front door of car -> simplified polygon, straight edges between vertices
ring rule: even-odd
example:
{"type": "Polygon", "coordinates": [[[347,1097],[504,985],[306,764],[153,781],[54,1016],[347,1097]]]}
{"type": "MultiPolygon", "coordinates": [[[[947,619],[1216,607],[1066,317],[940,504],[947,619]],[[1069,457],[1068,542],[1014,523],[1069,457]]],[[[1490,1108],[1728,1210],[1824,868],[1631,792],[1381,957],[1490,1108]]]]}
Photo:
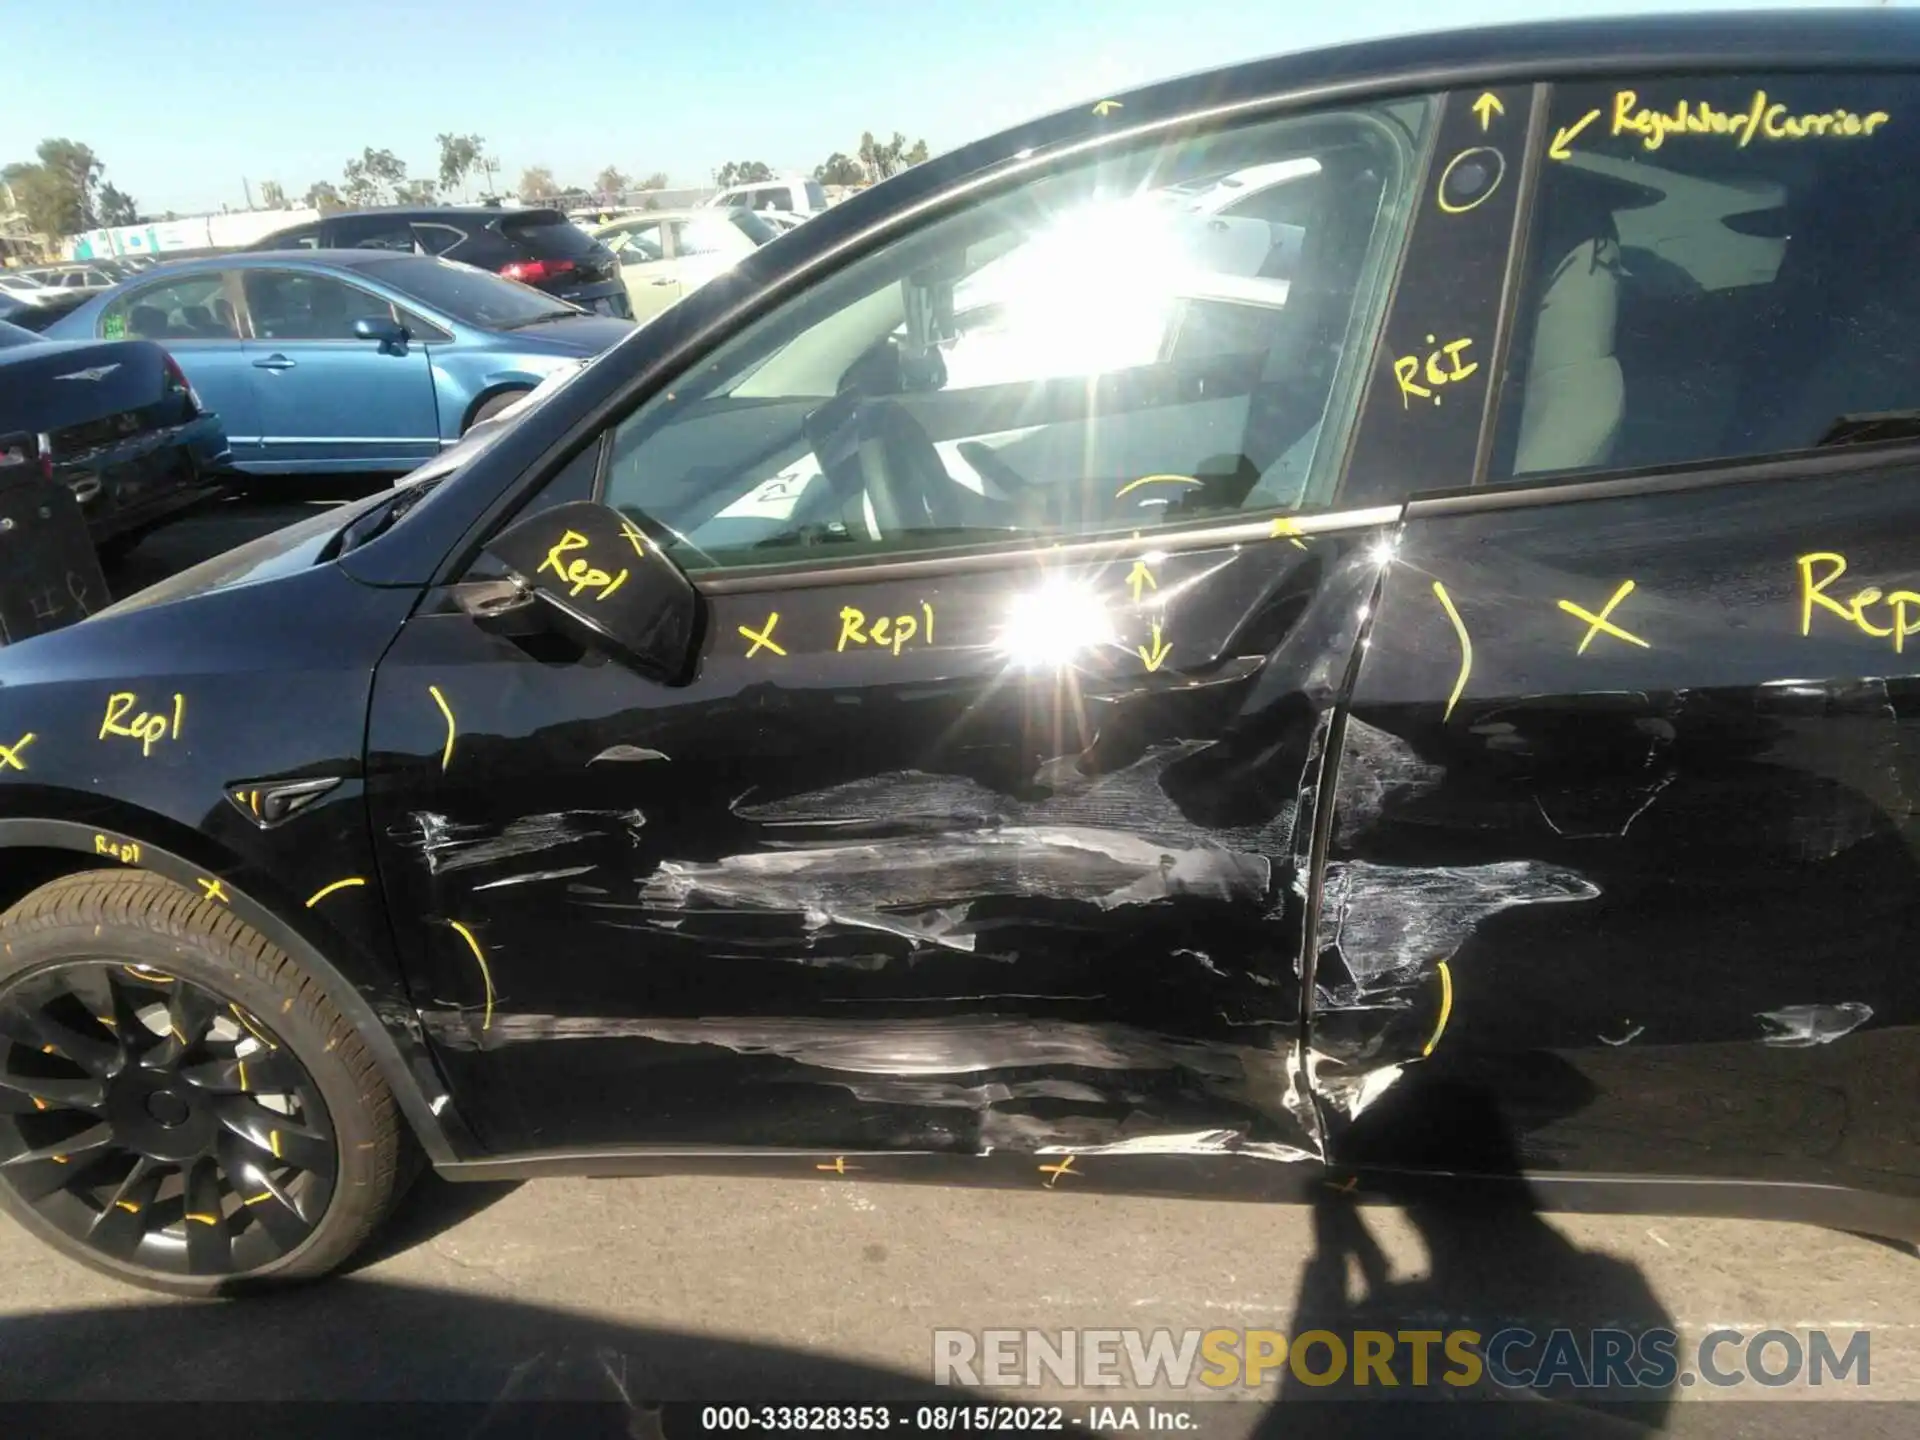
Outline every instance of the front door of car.
{"type": "Polygon", "coordinates": [[[567,524],[508,537],[424,601],[378,669],[369,730],[369,793],[382,870],[416,1000],[463,1109],[496,1150],[717,1146],[803,1149],[1307,1157],[1318,1151],[1298,1053],[1300,956],[1323,747],[1397,510],[1341,511],[1337,487],[1437,106],[1416,99],[1216,130],[1042,169],[888,243],[769,312],[585,444],[538,492],[536,508],[595,494],[633,529],[609,549],[567,524]],[[1318,166],[1285,244],[1297,305],[1257,286],[1247,316],[1193,294],[1196,265],[1154,187],[1214,180],[1290,157],[1318,166]],[[562,586],[584,611],[656,565],[682,566],[699,586],[700,623],[679,684],[495,613],[521,580],[562,586]],[[997,282],[1007,369],[977,349],[963,383],[946,383],[955,285],[1008,258],[997,282]],[[1117,370],[1111,356],[1145,332],[1151,341],[1117,370]]]}
{"type": "MultiPolygon", "coordinates": [[[[1912,963],[1916,881],[1915,636],[1920,630],[1914,349],[1920,291],[1900,236],[1920,218],[1907,177],[1920,151],[1886,116],[1908,112],[1914,82],[1906,77],[1769,74],[1562,86],[1538,135],[1543,171],[1488,473],[1499,489],[1412,504],[1373,620],[1346,733],[1320,931],[1314,1031],[1337,1157],[1381,1167],[1698,1176],[1911,1190],[1920,981],[1912,963]]],[[[1394,413],[1401,453],[1416,454],[1447,419],[1437,391],[1394,413]]]]}
{"type": "Polygon", "coordinates": [[[317,470],[329,467],[407,469],[439,452],[439,424],[431,365],[426,347],[414,341],[366,339],[355,334],[355,322],[366,318],[392,325],[396,316],[389,301],[337,277],[314,271],[251,268],[241,271],[252,332],[245,349],[262,426],[261,455],[267,461],[317,470]]]}

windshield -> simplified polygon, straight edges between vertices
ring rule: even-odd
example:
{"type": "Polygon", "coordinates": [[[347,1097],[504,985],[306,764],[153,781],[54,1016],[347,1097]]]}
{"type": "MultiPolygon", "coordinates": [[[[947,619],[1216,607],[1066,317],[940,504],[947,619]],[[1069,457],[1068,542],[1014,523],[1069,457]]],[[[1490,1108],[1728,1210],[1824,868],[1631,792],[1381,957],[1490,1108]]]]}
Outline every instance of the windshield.
{"type": "Polygon", "coordinates": [[[371,262],[358,267],[369,279],[379,281],[458,322],[484,329],[505,329],[529,324],[558,314],[571,313],[573,308],[543,292],[465,265],[422,256],[401,256],[371,262]]]}

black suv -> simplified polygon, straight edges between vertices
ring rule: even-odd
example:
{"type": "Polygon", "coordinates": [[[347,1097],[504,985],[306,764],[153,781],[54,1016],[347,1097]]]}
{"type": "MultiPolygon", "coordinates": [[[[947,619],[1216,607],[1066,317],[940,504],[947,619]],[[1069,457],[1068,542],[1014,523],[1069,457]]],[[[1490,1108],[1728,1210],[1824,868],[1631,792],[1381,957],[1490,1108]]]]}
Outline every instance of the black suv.
{"type": "Polygon", "coordinates": [[[632,310],[615,257],[608,248],[568,221],[560,211],[542,208],[430,207],[341,212],[272,233],[247,248],[253,251],[301,249],[375,248],[436,255],[497,273],[602,314],[632,319],[632,310]]]}

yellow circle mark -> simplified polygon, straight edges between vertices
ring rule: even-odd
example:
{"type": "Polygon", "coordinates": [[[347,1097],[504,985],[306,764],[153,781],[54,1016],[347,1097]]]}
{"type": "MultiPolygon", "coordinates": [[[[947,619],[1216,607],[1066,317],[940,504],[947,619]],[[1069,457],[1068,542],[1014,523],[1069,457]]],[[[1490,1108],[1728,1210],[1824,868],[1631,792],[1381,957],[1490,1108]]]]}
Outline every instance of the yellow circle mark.
{"type": "Polygon", "coordinates": [[[1468,213],[1482,204],[1497,190],[1504,177],[1506,165],[1503,154],[1495,147],[1481,146],[1467,149],[1454,157],[1443,170],[1436,189],[1436,202],[1443,213],[1456,214],[1468,213]],[[1451,204],[1446,197],[1447,183],[1456,167],[1470,158],[1482,155],[1492,155],[1496,167],[1494,179],[1478,197],[1463,205],[1451,204]]]}

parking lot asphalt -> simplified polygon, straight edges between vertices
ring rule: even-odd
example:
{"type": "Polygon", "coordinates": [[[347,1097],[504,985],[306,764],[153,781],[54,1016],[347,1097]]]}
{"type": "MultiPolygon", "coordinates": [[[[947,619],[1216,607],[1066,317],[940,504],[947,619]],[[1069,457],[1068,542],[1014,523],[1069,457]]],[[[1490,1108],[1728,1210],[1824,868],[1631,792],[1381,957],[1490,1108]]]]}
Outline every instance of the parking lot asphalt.
{"type": "MultiPolygon", "coordinates": [[[[1485,1434],[1596,1435],[1908,1436],[1920,1403],[1920,1259],[1896,1245],[1789,1224],[1644,1217],[1551,1217],[1366,1209],[1358,1217],[1334,1196],[1319,1210],[1095,1196],[1037,1185],[1032,1193],[878,1186],[850,1176],[829,1181],[551,1180],[512,1186],[422,1182],[367,1262],[349,1275],[289,1294],[212,1305],[147,1296],[63,1261],[11,1225],[0,1225],[0,1399],[394,1399],[487,1402],[536,1398],[749,1400],[910,1398],[930,1394],[935,1330],[1381,1329],[1673,1327],[1684,1377],[1694,1370],[1692,1346],[1713,1330],[1762,1331],[1870,1331],[1870,1384],[1719,1387],[1697,1378],[1620,1411],[1570,1401],[1476,1405],[1272,1405],[1271,1380],[1247,1403],[1194,1406],[1197,1434],[1485,1434]]],[[[229,501],[149,539],[115,575],[117,594],[304,514],[327,496],[229,501]]],[[[1052,1396],[1076,1429],[1092,1405],[1152,1398],[1152,1392],[1064,1387],[1043,1381],[993,1398],[1052,1396]]],[[[1744,1368],[1744,1340],[1718,1351],[1721,1367],[1744,1368]]],[[[1196,1396],[1159,1390],[1160,1403],[1182,1405],[1196,1396]]]]}

